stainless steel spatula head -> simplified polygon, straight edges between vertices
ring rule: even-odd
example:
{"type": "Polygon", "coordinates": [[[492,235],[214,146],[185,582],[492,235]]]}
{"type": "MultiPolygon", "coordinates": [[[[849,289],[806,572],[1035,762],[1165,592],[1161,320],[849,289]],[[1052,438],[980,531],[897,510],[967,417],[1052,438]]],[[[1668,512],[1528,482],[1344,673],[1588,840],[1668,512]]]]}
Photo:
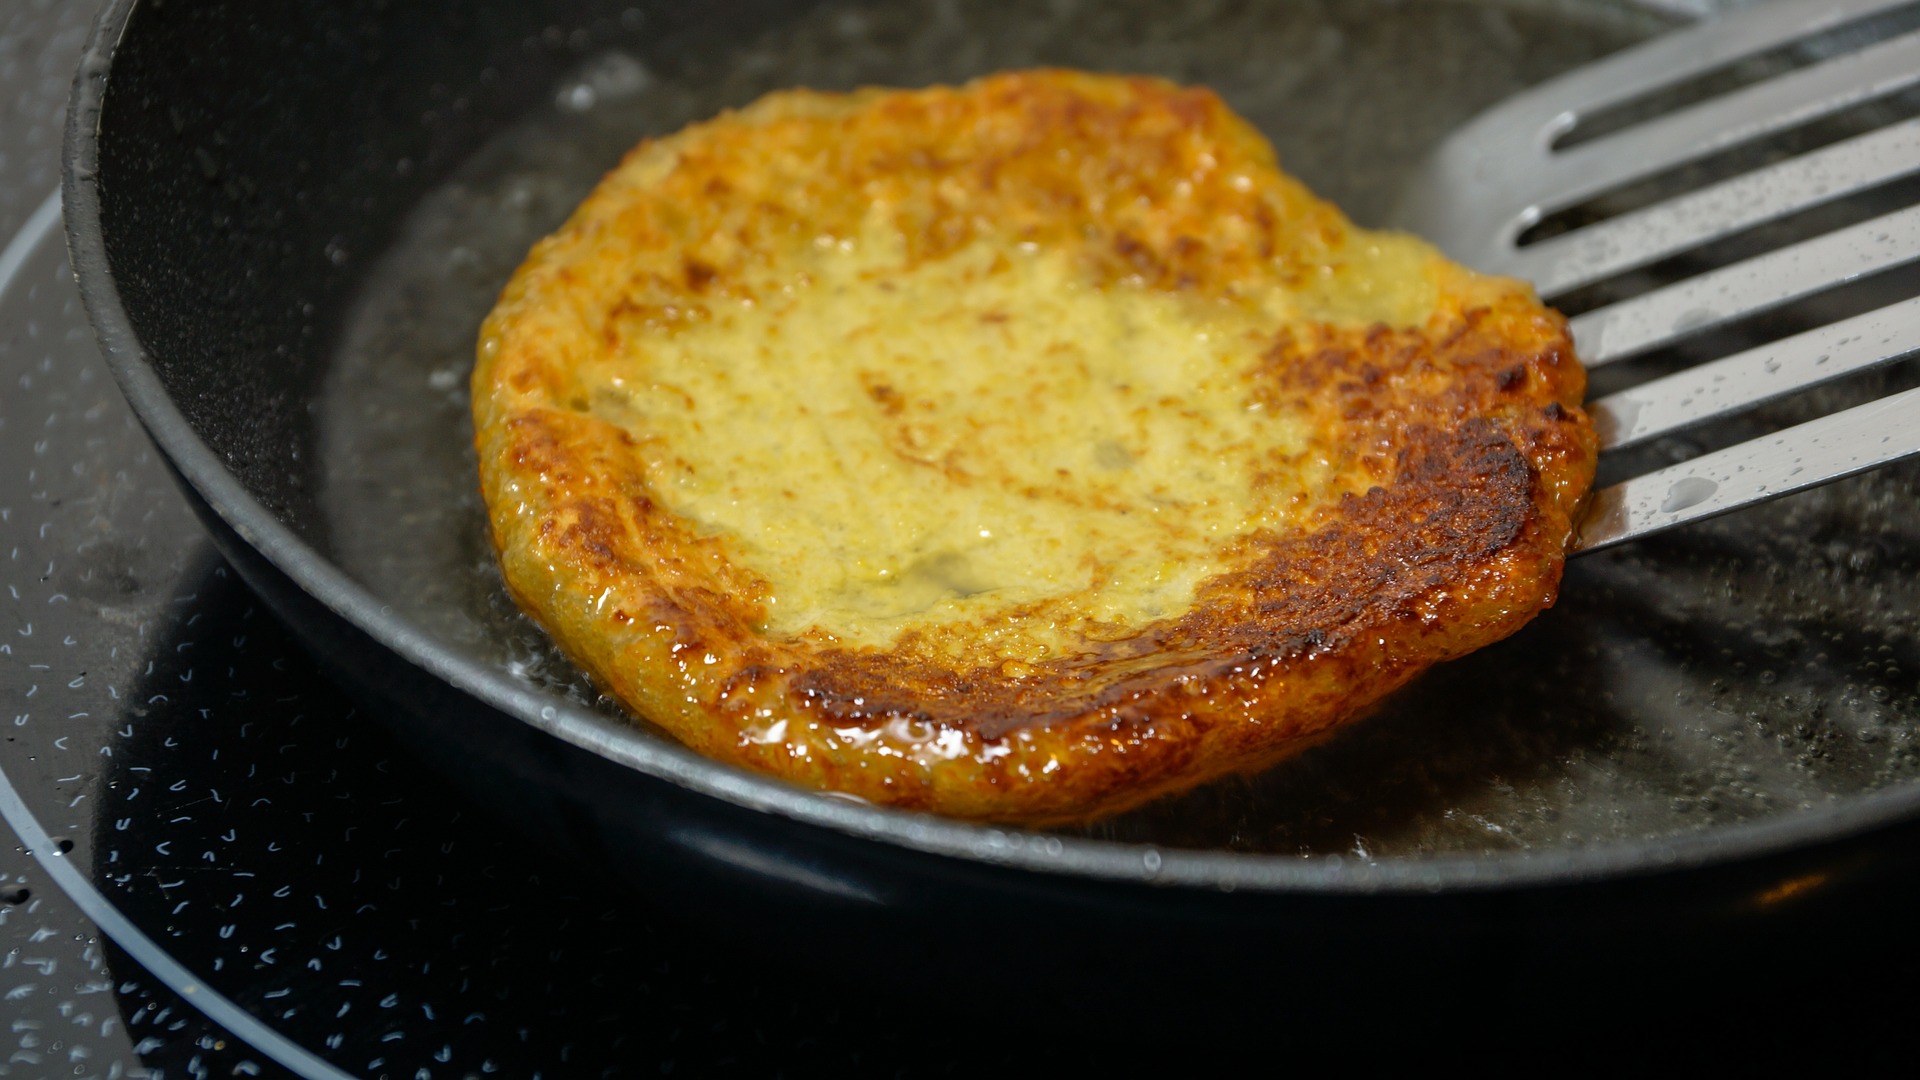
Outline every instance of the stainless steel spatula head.
{"type": "MultiPolygon", "coordinates": [[[[1618,450],[1920,352],[1920,298],[1897,298],[1874,309],[1808,327],[1804,314],[1784,335],[1752,345],[1754,317],[1819,298],[1842,286],[1920,263],[1920,208],[1902,187],[1920,172],[1920,123],[1908,101],[1920,93],[1920,4],[1910,0],[1781,0],[1696,24],[1557,78],[1485,112],[1442,144],[1404,194],[1395,220],[1473,268],[1529,279],[1545,299],[1584,298],[1593,304],[1570,321],[1578,352],[1589,369],[1681,347],[1706,361],[1588,403],[1606,450],[1618,450]],[[1823,214],[1843,223],[1811,234],[1782,227],[1823,214]]],[[[1595,550],[1920,454],[1920,389],[1911,389],[1597,490],[1572,550],[1595,550]]]]}

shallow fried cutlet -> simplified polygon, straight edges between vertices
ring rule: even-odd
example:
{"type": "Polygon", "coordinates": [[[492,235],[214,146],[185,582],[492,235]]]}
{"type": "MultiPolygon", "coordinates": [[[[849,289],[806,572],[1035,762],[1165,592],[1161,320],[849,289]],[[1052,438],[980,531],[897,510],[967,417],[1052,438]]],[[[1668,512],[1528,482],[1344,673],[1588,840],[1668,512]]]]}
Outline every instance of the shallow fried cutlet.
{"type": "Polygon", "coordinates": [[[734,764],[896,806],[1030,825],[1085,819],[1281,757],[1369,708],[1428,666],[1508,636],[1554,600],[1572,516],[1592,477],[1596,448],[1565,323],[1518,282],[1472,274],[1410,237],[1362,231],[1278,170],[1268,144],[1211,93],[1154,80],[1038,70],[919,91],[787,92],[637,148],[520,268],[484,327],[472,393],[482,485],[506,582],[518,600],[609,692],[692,747],[734,764]]]}

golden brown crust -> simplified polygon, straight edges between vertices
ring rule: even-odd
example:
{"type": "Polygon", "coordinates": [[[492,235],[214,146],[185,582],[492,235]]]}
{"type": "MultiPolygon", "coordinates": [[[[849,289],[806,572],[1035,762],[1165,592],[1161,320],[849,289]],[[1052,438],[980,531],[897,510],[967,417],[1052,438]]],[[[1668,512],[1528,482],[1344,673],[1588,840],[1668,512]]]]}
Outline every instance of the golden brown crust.
{"type": "MultiPolygon", "coordinates": [[[[825,633],[767,634],[768,582],[737,560],[729,542],[670,513],[649,479],[650,437],[591,415],[571,374],[583,349],[617,353],[710,317],[711,305],[751,289],[757,271],[821,227],[892,206],[913,260],[939,260],[985,233],[1075,248],[1095,281],[1240,303],[1250,282],[1298,288],[1356,235],[1343,217],[1279,173],[1264,142],[1210,93],[1152,81],[1034,71],[922,92],[776,95],[744,112],[635,149],[561,232],[535,250],[488,323],[474,380],[476,439],[496,546],[513,594],[615,696],[705,754],[814,786],[958,816],[1038,824],[1106,814],[1229,771],[1263,766],[1366,710],[1426,667],[1509,635],[1554,600],[1572,516],[1593,475],[1595,440],[1579,405],[1585,385],[1563,323],[1520,285],[1445,267],[1428,317],[1410,328],[1298,320],[1277,324],[1243,376],[1251,403],[1307,420],[1342,492],[1310,508],[1298,530],[1257,530],[1229,542],[1229,570],[1203,582],[1186,613],[1101,636],[1037,662],[1007,657],[980,639],[978,621],[911,629],[887,645],[852,645],[825,633]]],[[[866,375],[867,393],[882,416],[905,407],[884,376],[866,375]]]]}

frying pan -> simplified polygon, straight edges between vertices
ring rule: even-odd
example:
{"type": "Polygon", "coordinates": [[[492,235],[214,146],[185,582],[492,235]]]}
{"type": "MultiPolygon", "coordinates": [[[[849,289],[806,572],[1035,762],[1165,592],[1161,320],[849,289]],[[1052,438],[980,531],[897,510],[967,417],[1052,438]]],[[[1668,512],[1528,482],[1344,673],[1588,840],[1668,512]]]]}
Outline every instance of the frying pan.
{"type": "MultiPolygon", "coordinates": [[[[697,916],[815,957],[912,947],[926,971],[996,969],[1041,950],[1079,985],[1139,986],[1159,972],[1227,971],[1269,993],[1346,984],[1355,970],[1398,972],[1404,993],[1426,976],[1511,990],[1576,971],[1631,971],[1663,955],[1749,955],[1756,940],[1832,941],[1900,917],[1919,882],[1920,784],[1902,781],[1896,753],[1879,781],[1801,806],[1690,830],[1682,817],[1631,835],[1599,828],[1510,851],[1452,843],[1385,856],[1320,844],[1305,825],[1251,852],[1183,828],[1206,805],[1263,798],[1253,782],[1201,794],[1136,823],[1041,835],[893,811],[796,789],[702,759],[653,732],[477,657],[341,562],[353,523],[328,503],[324,443],[341,350],[386,252],[404,243],[410,216],[500,132],[578,97],[581,66],[604,54],[636,58],[627,87],[701,75],[740,96],[765,42],[806,18],[844,28],[854,11],[758,0],[673,4],[471,2],[112,0],[101,17],[75,83],[64,190],[72,263],[107,360],[228,560],[338,678],[372,703],[428,766],[451,774],[526,833],[531,850],[613,867],[634,885],[697,916]]],[[[1886,655],[1839,630],[1820,661],[1806,642],[1768,645],[1791,662],[1846,667],[1854,653],[1871,654],[1894,728],[1911,707],[1911,608],[1883,589],[1886,655]]],[[[1338,804],[1341,767],[1374,760],[1336,745],[1269,782],[1309,790],[1314,821],[1371,820],[1364,807],[1338,804]]],[[[1664,584],[1637,555],[1566,586],[1597,597],[1586,611],[1651,605],[1664,584]]],[[[1864,570],[1855,548],[1816,566],[1778,559],[1817,590],[1845,571],[1911,577],[1910,536],[1880,533],[1864,570]]],[[[1433,691],[1441,712],[1471,715],[1500,695],[1485,673],[1540,676],[1525,651],[1504,653],[1433,691]]],[[[1533,635],[1531,648],[1575,653],[1591,643],[1571,617],[1533,635]]],[[[1831,542],[1804,504],[1762,524],[1831,542]]],[[[1613,691],[1587,674],[1565,680],[1567,710],[1613,691]]],[[[988,63],[995,51],[965,39],[944,54],[958,67],[988,63]]],[[[1904,508],[1905,473],[1869,493],[1881,510],[1904,508]]],[[[1714,639],[1696,651],[1746,672],[1746,656],[1714,639]]],[[[1092,10],[1080,25],[1146,18],[1131,8],[1092,10]]],[[[1426,730],[1392,714],[1366,724],[1399,733],[1426,730]]],[[[1679,543],[1647,556],[1714,560],[1679,543]]],[[[1003,997],[1031,991],[1026,976],[997,984],[1003,997]]],[[[1830,721],[1802,705],[1803,726],[1830,721]]]]}

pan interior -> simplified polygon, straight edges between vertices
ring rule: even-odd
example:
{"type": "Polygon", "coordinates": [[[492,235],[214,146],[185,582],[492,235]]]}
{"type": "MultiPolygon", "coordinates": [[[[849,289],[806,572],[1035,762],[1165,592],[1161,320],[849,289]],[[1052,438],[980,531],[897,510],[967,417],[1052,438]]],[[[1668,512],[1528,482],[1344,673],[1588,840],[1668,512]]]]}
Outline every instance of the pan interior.
{"type": "MultiPolygon", "coordinates": [[[[318,399],[319,501],[329,548],[342,566],[400,613],[479,662],[578,703],[618,714],[507,599],[494,568],[474,479],[466,387],[476,329],[511,270],[631,144],[782,87],[951,82],[994,70],[1047,64],[1158,74],[1211,86],[1274,140],[1283,164],[1367,225],[1381,221],[1407,171],[1449,130],[1508,93],[1669,26],[1642,4],[1557,0],[1169,4],[912,0],[821,5],[755,37],[652,52],[582,47],[577,64],[523,120],[499,133],[418,203],[352,303],[318,399]]],[[[1427,854],[1546,850],[1672,835],[1808,809],[1910,780],[1920,769],[1919,470],[1884,471],[1573,565],[1558,606],[1513,639],[1432,673],[1357,728],[1260,776],[1231,779],[1078,831],[1084,835],[1198,849],[1386,859],[1427,854]]],[[[1750,420],[1756,431],[1795,419],[1791,404],[1750,420]]],[[[1699,447],[1677,441],[1649,453],[1679,456],[1699,447]]]]}

